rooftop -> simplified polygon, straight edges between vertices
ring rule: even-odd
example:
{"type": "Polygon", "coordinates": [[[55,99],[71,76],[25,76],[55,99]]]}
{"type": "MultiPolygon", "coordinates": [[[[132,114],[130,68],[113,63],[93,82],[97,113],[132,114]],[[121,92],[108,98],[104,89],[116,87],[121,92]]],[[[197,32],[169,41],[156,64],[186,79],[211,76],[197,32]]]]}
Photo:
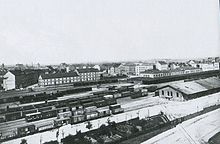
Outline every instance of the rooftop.
{"type": "Polygon", "coordinates": [[[158,61],[158,63],[160,63],[161,65],[165,65],[168,64],[164,61],[158,61]]]}
{"type": "Polygon", "coordinates": [[[194,81],[178,83],[173,84],[169,85],[159,88],[160,89],[166,87],[170,87],[175,89],[185,94],[192,94],[204,91],[210,90],[214,88],[220,88],[220,79],[216,77],[212,77],[210,78],[202,79],[194,81]]]}
{"type": "Polygon", "coordinates": [[[42,79],[47,79],[56,78],[69,77],[75,77],[79,75],[75,72],[70,72],[68,73],[61,73],[49,74],[45,74],[41,75],[42,79]]]}
{"type": "Polygon", "coordinates": [[[94,68],[87,68],[83,69],[77,69],[78,72],[81,73],[96,72],[99,72],[99,70],[94,68]]]}
{"type": "Polygon", "coordinates": [[[180,67],[182,68],[178,68],[170,70],[161,70],[155,69],[145,70],[144,72],[140,72],[143,73],[153,74],[164,73],[177,72],[186,70],[190,70],[201,69],[201,68],[187,67],[180,67]]]}
{"type": "Polygon", "coordinates": [[[188,82],[173,84],[171,84],[171,88],[172,87],[186,94],[190,94],[197,93],[199,92],[208,90],[208,89],[199,84],[194,81],[190,81],[192,82],[188,82]]]}

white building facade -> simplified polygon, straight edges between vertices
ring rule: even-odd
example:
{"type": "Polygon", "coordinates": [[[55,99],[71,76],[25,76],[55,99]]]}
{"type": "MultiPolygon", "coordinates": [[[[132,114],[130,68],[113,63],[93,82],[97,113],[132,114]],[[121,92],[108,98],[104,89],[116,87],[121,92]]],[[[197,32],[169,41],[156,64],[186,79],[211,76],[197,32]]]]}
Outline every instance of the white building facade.
{"type": "Polygon", "coordinates": [[[2,77],[4,77],[3,82],[3,89],[6,90],[11,90],[16,88],[16,84],[15,75],[13,74],[9,71],[2,77]]]}

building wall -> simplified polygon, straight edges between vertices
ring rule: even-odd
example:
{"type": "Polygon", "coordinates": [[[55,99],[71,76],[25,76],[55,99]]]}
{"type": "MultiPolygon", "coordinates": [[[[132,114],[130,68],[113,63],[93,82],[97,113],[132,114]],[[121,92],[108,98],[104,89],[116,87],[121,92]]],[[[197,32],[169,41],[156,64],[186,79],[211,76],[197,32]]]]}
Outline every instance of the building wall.
{"type": "Polygon", "coordinates": [[[158,61],[156,64],[156,68],[159,70],[167,70],[168,68],[168,64],[165,64],[161,65],[158,61]]]}
{"type": "Polygon", "coordinates": [[[39,78],[39,85],[42,86],[48,86],[55,85],[70,84],[76,82],[80,82],[80,77],[68,77],[56,78],[46,79],[42,79],[41,75],[39,78]]]}
{"type": "Polygon", "coordinates": [[[139,76],[141,72],[144,72],[146,70],[153,69],[153,65],[146,66],[144,65],[138,65],[140,66],[135,66],[135,75],[139,76]]]}
{"type": "Polygon", "coordinates": [[[154,74],[146,73],[140,73],[140,77],[147,77],[154,78],[154,74]]]}
{"type": "Polygon", "coordinates": [[[4,76],[5,79],[3,81],[3,88],[6,90],[11,90],[16,88],[15,75],[10,72],[7,72],[4,76]]]}
{"type": "Polygon", "coordinates": [[[168,99],[176,101],[184,101],[184,99],[182,93],[180,93],[180,92],[173,89],[169,87],[165,87],[165,88],[158,90],[159,94],[159,97],[168,99]]]}
{"type": "Polygon", "coordinates": [[[219,63],[201,63],[199,64],[198,64],[201,69],[202,67],[202,71],[208,71],[215,70],[219,70],[219,63]]]}
{"type": "Polygon", "coordinates": [[[80,79],[80,81],[84,82],[87,81],[95,81],[100,80],[100,73],[98,72],[90,72],[86,73],[79,73],[80,79]]]}

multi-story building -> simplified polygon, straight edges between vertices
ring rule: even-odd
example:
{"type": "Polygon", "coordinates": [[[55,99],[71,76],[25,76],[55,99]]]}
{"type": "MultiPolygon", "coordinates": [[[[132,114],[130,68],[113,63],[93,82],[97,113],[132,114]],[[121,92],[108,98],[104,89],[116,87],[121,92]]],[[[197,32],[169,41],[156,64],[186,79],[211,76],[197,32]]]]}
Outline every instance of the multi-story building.
{"type": "Polygon", "coordinates": [[[135,66],[135,75],[139,76],[141,72],[145,72],[143,71],[153,69],[153,64],[149,63],[145,63],[143,64],[139,64],[135,66]]]}
{"type": "Polygon", "coordinates": [[[162,61],[158,61],[156,64],[156,69],[161,70],[168,70],[168,64],[166,62],[162,61]]]}
{"type": "Polygon", "coordinates": [[[121,74],[120,71],[120,65],[122,64],[118,63],[115,63],[117,64],[114,64],[111,66],[110,67],[108,70],[108,74],[112,75],[116,75],[121,74]]]}
{"type": "Polygon", "coordinates": [[[34,70],[30,69],[26,69],[24,70],[11,70],[7,72],[4,76],[3,84],[3,88],[6,90],[17,89],[24,88],[38,83],[38,78],[41,72],[41,70],[34,70]]]}
{"type": "Polygon", "coordinates": [[[204,63],[198,63],[197,66],[198,67],[202,69],[204,71],[218,70],[219,70],[219,63],[215,62],[208,62],[204,63]]]}
{"type": "Polygon", "coordinates": [[[125,64],[121,65],[119,69],[121,70],[119,71],[123,74],[130,75],[135,75],[135,70],[136,64],[130,63],[125,64]]]}
{"type": "Polygon", "coordinates": [[[72,84],[70,83],[80,82],[80,78],[78,74],[75,72],[70,72],[68,73],[63,73],[47,74],[43,74],[39,76],[38,82],[39,86],[46,86],[59,85],[72,84]]]}
{"type": "Polygon", "coordinates": [[[98,69],[92,68],[86,68],[84,69],[76,69],[76,73],[79,75],[80,79],[80,81],[84,82],[85,81],[95,81],[100,80],[100,71],[98,69]]]}

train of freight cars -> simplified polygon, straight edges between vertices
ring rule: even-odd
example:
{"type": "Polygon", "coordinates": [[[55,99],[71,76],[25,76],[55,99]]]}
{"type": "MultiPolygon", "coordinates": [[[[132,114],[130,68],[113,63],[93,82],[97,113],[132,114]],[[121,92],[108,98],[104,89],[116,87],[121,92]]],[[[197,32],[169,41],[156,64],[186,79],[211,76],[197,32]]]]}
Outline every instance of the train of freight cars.
{"type": "Polygon", "coordinates": [[[114,104],[116,105],[112,105],[98,108],[95,106],[84,108],[81,106],[77,108],[71,109],[68,107],[64,107],[45,111],[41,112],[31,113],[33,114],[27,114],[25,117],[26,123],[21,126],[18,126],[15,131],[14,129],[11,133],[9,132],[4,134],[4,131],[0,138],[2,140],[6,140],[12,138],[25,136],[26,135],[49,130],[60,127],[67,124],[74,124],[83,122],[108,116],[115,114],[124,113],[124,109],[118,104],[114,104]],[[47,119],[49,120],[42,121],[39,126],[39,123],[34,123],[36,122],[43,119],[47,119]],[[53,119],[48,119],[49,118],[55,118],[53,119]]]}

